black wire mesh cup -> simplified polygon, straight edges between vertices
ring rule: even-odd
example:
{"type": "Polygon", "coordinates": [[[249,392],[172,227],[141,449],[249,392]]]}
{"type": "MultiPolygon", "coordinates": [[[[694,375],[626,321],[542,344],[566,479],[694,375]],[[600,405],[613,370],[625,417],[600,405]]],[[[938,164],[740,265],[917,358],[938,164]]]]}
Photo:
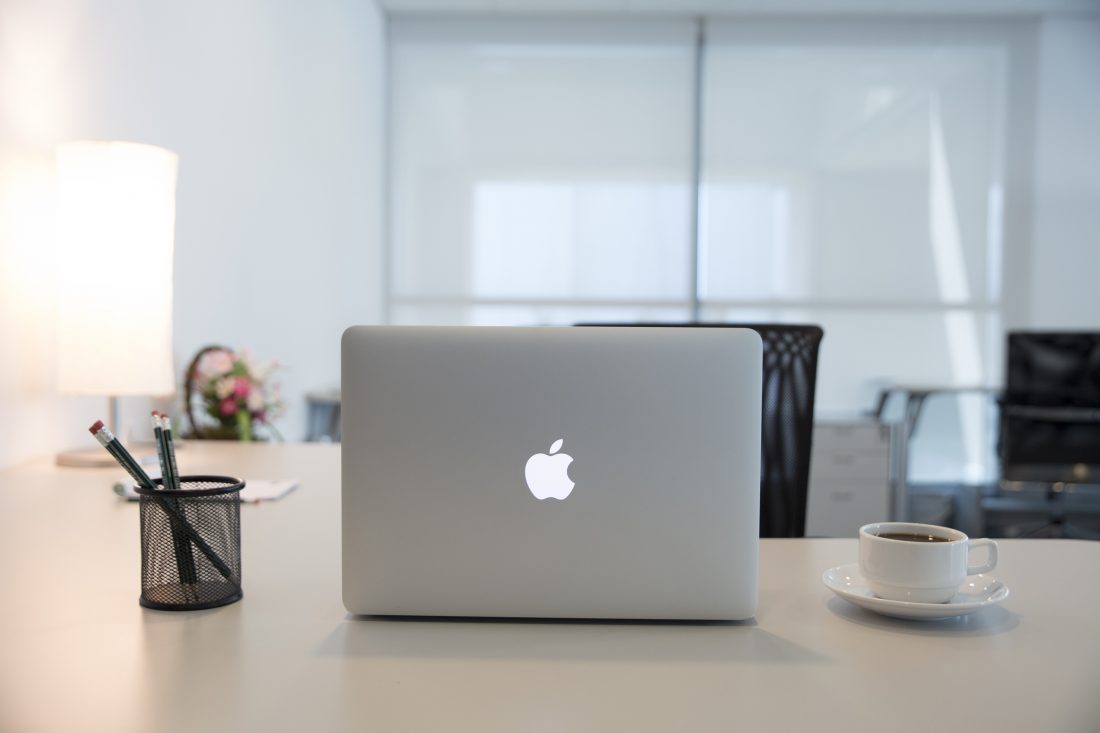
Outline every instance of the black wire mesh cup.
{"type": "Polygon", "coordinates": [[[155,479],[157,490],[135,487],[140,499],[142,562],[142,587],[140,603],[144,607],[162,610],[202,610],[226,605],[242,599],[240,536],[240,492],[246,484],[239,479],[221,476],[197,475],[180,477],[180,488],[176,490],[161,489],[162,479],[155,479]]]}

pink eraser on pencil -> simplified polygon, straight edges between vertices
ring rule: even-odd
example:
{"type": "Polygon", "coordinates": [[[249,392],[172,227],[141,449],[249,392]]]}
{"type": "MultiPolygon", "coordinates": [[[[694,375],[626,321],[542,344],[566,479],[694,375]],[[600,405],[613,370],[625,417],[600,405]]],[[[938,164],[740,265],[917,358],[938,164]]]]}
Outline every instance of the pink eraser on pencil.
{"type": "Polygon", "coordinates": [[[89,428],[89,432],[94,435],[104,428],[104,424],[102,420],[98,420],[89,428]]]}

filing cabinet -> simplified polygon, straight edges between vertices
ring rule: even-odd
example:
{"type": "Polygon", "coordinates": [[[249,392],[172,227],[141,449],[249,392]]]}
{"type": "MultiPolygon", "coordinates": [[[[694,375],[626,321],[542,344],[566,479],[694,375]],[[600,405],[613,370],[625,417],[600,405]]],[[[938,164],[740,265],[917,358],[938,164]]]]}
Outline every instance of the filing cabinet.
{"type": "Polygon", "coordinates": [[[861,525],[891,518],[891,427],[871,420],[846,421],[818,421],[814,427],[805,534],[809,537],[855,537],[861,525]]]}

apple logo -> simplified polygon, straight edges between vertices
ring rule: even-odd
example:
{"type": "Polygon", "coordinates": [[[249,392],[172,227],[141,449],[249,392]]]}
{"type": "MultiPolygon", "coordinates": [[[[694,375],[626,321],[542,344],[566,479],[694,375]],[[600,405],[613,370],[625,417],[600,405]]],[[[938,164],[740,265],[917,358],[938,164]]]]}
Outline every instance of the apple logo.
{"type": "Polygon", "coordinates": [[[549,454],[536,453],[529,458],[525,467],[525,478],[530,491],[539,500],[550,498],[562,500],[569,496],[575,485],[568,475],[568,467],[573,461],[573,457],[563,453],[558,453],[562,446],[564,439],[558,439],[552,444],[549,454]]]}

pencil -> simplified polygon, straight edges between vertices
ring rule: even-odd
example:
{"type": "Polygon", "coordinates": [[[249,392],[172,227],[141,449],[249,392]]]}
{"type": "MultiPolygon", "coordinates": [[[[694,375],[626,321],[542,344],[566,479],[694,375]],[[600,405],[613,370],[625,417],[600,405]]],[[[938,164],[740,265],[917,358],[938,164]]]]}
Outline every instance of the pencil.
{"type": "Polygon", "coordinates": [[[168,415],[164,413],[160,413],[161,430],[164,441],[166,454],[166,458],[172,478],[171,484],[168,488],[180,489],[180,476],[177,464],[174,446],[174,442],[170,419],[168,415]]]}
{"type": "MultiPolygon", "coordinates": [[[[152,410],[151,419],[162,477],[162,487],[168,489],[179,489],[179,482],[174,473],[174,467],[170,458],[170,448],[162,427],[161,413],[152,410]]],[[[177,569],[181,583],[192,584],[197,582],[198,576],[190,540],[173,525],[172,529],[174,554],[176,558],[177,569]]],[[[186,514],[185,507],[176,497],[166,499],[182,514],[186,514]]]]}
{"type": "MultiPolygon", "coordinates": [[[[152,480],[117,439],[104,425],[101,420],[97,420],[88,430],[142,488],[156,492],[156,486],[152,480]]],[[[179,527],[227,581],[235,585],[239,585],[230,569],[211,547],[196,531],[174,505],[163,497],[155,495],[150,496],[168,515],[173,525],[179,527]]]]}

